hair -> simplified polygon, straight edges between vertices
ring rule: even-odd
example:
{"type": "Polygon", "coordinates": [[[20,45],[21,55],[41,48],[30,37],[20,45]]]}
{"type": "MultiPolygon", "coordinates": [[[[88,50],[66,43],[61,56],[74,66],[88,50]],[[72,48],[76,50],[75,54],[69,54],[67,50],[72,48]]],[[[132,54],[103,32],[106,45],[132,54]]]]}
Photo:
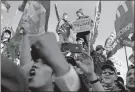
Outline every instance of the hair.
{"type": "Polygon", "coordinates": [[[69,15],[67,13],[63,13],[63,15],[69,15]]]}
{"type": "Polygon", "coordinates": [[[31,50],[32,48],[31,52],[31,56],[34,61],[34,62],[38,59],[40,59],[40,57],[38,53],[36,48],[33,46],[31,46],[31,50]]]}
{"type": "Polygon", "coordinates": [[[114,66],[114,63],[110,60],[108,60],[104,63],[106,64],[114,66]]]}
{"type": "Polygon", "coordinates": [[[4,31],[3,31],[1,36],[1,40],[3,40],[3,37],[5,33],[8,33],[10,36],[8,39],[8,43],[11,38],[11,32],[10,30],[6,30],[4,31]]]}

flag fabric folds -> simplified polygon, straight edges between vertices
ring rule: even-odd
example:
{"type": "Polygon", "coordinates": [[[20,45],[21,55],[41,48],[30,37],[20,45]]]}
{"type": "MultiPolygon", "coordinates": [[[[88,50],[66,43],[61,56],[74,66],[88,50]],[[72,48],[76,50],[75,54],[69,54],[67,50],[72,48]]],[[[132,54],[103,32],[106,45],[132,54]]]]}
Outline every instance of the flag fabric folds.
{"type": "Polygon", "coordinates": [[[116,39],[122,40],[128,37],[130,33],[133,33],[134,31],[134,13],[133,12],[131,2],[133,1],[122,1],[120,5],[118,7],[116,13],[115,27],[117,38],[116,39]]]}
{"type": "Polygon", "coordinates": [[[120,5],[118,7],[116,13],[116,18],[114,26],[115,26],[115,31],[111,33],[115,33],[115,36],[112,36],[112,34],[106,39],[105,46],[106,50],[108,50],[109,51],[108,56],[109,57],[110,57],[116,53],[117,51],[118,50],[122,48],[124,46],[132,47],[130,46],[131,44],[131,38],[128,37],[133,34],[134,30],[134,21],[133,23],[134,16],[132,8],[131,1],[122,1],[120,5]]]}
{"type": "Polygon", "coordinates": [[[97,1],[97,4],[95,8],[95,15],[94,26],[92,32],[93,32],[92,37],[92,44],[94,44],[98,35],[98,29],[100,20],[101,10],[101,1],[97,1]]]}
{"type": "Polygon", "coordinates": [[[48,27],[48,19],[46,18],[49,18],[49,14],[50,10],[46,10],[51,8],[50,7],[49,4],[48,6],[46,2],[48,2],[48,5],[50,1],[28,1],[26,5],[21,19],[17,28],[15,36],[10,40],[8,47],[9,50],[11,55],[14,57],[16,56],[14,52],[16,51],[16,47],[19,51],[18,47],[19,48],[20,43],[22,39],[22,35],[21,37],[19,30],[21,26],[22,23],[27,22],[28,22],[29,26],[29,30],[30,29],[28,33],[29,33],[30,37],[30,38],[31,41],[34,39],[31,39],[32,38],[34,38],[34,36],[38,36],[45,33],[45,29],[48,29],[44,27],[46,27],[46,23],[48,27]],[[45,13],[49,12],[48,13],[48,14],[45,13]]]}

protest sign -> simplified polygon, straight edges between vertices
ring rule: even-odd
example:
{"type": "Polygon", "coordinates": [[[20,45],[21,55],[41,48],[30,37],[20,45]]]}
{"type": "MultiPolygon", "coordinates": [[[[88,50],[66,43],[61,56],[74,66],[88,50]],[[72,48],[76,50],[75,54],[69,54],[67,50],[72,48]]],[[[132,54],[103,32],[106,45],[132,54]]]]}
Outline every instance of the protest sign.
{"type": "Polygon", "coordinates": [[[90,31],[92,29],[92,25],[91,18],[86,18],[84,19],[80,19],[73,22],[73,29],[74,33],[85,32],[86,31],[90,31]]]}

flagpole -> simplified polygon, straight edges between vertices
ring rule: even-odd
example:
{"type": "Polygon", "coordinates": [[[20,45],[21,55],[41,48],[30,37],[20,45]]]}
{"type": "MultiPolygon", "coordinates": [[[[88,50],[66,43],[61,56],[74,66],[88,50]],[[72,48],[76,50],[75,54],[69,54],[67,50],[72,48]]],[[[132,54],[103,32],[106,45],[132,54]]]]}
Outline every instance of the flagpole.
{"type": "Polygon", "coordinates": [[[128,67],[129,63],[128,65],[128,60],[127,55],[126,46],[124,46],[126,59],[127,65],[127,69],[128,67]]]}

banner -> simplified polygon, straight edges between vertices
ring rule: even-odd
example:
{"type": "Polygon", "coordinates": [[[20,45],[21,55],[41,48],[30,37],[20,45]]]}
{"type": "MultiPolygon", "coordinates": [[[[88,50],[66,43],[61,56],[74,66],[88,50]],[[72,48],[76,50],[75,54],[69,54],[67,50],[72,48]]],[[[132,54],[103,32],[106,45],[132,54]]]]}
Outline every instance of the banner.
{"type": "Polygon", "coordinates": [[[84,32],[92,29],[92,25],[91,18],[86,18],[84,19],[80,19],[73,22],[73,29],[74,33],[84,32]]]}
{"type": "Polygon", "coordinates": [[[95,8],[95,18],[93,30],[92,39],[91,38],[92,44],[94,44],[98,35],[98,29],[100,20],[101,10],[101,1],[97,1],[97,4],[95,8]]]}
{"type": "Polygon", "coordinates": [[[122,1],[120,5],[118,7],[116,13],[115,27],[117,38],[117,39],[122,40],[127,37],[129,36],[129,34],[134,32],[134,13],[133,12],[131,2],[133,1],[122,1]]]}

